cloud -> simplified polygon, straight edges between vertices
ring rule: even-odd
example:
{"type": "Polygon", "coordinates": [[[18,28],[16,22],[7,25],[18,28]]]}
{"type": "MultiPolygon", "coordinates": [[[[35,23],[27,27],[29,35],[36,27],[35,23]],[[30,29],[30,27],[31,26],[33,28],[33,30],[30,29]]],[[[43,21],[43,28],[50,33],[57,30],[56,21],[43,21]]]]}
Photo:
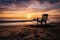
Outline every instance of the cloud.
{"type": "Polygon", "coordinates": [[[31,5],[34,4],[34,6],[32,6],[32,8],[31,8],[32,11],[33,9],[37,11],[40,11],[40,12],[47,12],[47,11],[50,11],[54,9],[56,10],[59,12],[59,8],[60,8],[60,2],[56,0],[54,1],[54,0],[52,1],[52,0],[36,0],[36,1],[33,0],[33,1],[32,0],[0,0],[0,12],[2,11],[4,13],[6,11],[6,12],[8,11],[11,12],[11,11],[14,11],[14,12],[17,11],[17,14],[19,11],[21,12],[21,11],[26,11],[28,7],[29,8],[31,5]],[[35,9],[34,9],[35,6],[35,9]],[[34,2],[36,2],[34,3],[34,2]],[[38,3],[36,4],[36,3],[38,3]],[[39,4],[37,5],[37,4],[39,4]],[[52,2],[52,3],[51,2],[52,2]],[[37,8],[36,8],[37,7],[37,8]]]}
{"type": "Polygon", "coordinates": [[[59,2],[60,2],[60,0],[37,0],[40,1],[42,3],[47,2],[53,4],[59,2]]]}
{"type": "Polygon", "coordinates": [[[60,9],[60,3],[51,4],[46,2],[42,3],[44,4],[40,4],[43,5],[42,8],[46,7],[45,8],[44,11],[49,11],[53,9],[60,9]],[[44,6],[44,5],[45,5],[46,6],[44,6]]]}
{"type": "Polygon", "coordinates": [[[28,2],[32,0],[16,0],[16,2],[22,2],[23,1],[24,2],[28,2]]]}

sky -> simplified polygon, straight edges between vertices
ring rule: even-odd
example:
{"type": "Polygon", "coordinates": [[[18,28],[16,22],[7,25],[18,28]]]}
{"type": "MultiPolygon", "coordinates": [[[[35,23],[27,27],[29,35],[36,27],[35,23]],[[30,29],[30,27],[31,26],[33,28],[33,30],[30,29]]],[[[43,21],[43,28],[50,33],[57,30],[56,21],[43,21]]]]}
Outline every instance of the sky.
{"type": "Polygon", "coordinates": [[[9,18],[10,16],[10,18],[14,17],[19,18],[30,18],[41,17],[42,14],[46,13],[50,15],[55,15],[56,17],[56,14],[58,18],[59,17],[60,17],[59,15],[58,17],[59,14],[60,15],[60,0],[0,0],[0,18],[9,18]]]}

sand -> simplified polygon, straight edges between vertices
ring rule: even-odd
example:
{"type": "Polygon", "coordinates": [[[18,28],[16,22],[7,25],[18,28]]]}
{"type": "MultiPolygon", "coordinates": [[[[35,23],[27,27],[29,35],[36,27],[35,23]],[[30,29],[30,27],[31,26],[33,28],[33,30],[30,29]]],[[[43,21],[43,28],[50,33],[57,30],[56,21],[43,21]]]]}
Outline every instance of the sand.
{"type": "Polygon", "coordinates": [[[0,40],[60,40],[60,22],[56,22],[58,23],[52,23],[45,25],[16,25],[14,26],[15,25],[11,26],[0,26],[0,40]]]}

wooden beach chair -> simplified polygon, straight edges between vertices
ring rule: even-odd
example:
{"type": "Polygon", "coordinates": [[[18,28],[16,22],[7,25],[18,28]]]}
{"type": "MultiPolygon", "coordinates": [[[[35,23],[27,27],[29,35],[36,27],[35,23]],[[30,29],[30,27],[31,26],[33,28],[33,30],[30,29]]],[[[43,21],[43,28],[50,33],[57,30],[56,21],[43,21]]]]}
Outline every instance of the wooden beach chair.
{"type": "Polygon", "coordinates": [[[48,18],[48,14],[43,14],[41,19],[39,18],[37,18],[37,25],[38,23],[38,22],[42,24],[43,24],[43,21],[46,25],[48,18]]]}
{"type": "Polygon", "coordinates": [[[41,19],[39,18],[37,18],[37,25],[38,23],[38,22],[42,24],[43,24],[43,21],[46,25],[47,24],[48,16],[48,14],[43,14],[41,19]]]}

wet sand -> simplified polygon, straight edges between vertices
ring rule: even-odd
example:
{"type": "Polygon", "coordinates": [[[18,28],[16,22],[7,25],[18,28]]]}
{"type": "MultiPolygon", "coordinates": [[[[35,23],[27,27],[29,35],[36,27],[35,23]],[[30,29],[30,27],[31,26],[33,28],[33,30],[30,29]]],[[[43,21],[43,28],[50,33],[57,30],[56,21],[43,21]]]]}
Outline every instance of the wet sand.
{"type": "Polygon", "coordinates": [[[52,23],[45,25],[16,25],[14,26],[15,25],[11,26],[0,26],[0,40],[60,40],[60,22],[56,22],[58,23],[52,23]]]}

